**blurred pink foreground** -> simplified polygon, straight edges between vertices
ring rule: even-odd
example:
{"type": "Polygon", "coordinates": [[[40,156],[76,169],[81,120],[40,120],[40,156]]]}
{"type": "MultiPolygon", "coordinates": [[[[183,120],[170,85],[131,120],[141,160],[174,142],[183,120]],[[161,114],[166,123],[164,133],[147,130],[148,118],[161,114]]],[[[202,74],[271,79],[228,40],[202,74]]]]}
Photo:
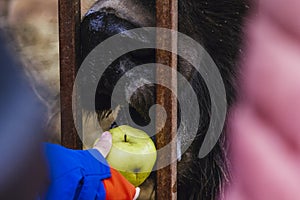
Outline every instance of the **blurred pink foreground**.
{"type": "Polygon", "coordinates": [[[300,200],[300,16],[299,12],[300,6],[300,0],[263,0],[258,3],[257,11],[251,18],[246,27],[246,53],[242,61],[242,67],[240,75],[239,92],[240,96],[238,102],[231,113],[229,131],[231,167],[232,182],[226,189],[225,200],[300,200]]]}

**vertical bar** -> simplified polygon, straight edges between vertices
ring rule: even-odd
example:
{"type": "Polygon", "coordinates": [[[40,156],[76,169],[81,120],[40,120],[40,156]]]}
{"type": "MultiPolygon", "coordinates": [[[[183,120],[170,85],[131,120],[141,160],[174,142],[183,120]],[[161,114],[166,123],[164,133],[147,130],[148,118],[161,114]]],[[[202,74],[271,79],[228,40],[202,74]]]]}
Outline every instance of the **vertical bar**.
{"type": "Polygon", "coordinates": [[[9,1],[11,0],[0,0],[0,17],[6,17],[8,14],[8,9],[9,1]]]}
{"type": "Polygon", "coordinates": [[[60,66],[60,74],[61,116],[61,142],[63,146],[74,149],[82,149],[82,143],[78,135],[75,127],[74,122],[81,123],[81,114],[79,109],[77,109],[76,116],[73,120],[72,107],[72,98],[73,86],[76,75],[76,72],[79,66],[80,50],[80,22],[81,18],[80,9],[80,0],[59,0],[59,34],[60,66]]]}
{"type": "Polygon", "coordinates": [[[7,26],[7,22],[8,12],[10,0],[0,0],[0,28],[5,28],[7,26]]]}
{"type": "MultiPolygon", "coordinates": [[[[163,160],[168,159],[170,165],[157,171],[157,179],[156,198],[159,200],[173,200],[177,199],[177,163],[171,163],[172,160],[176,160],[176,143],[169,143],[176,136],[177,128],[177,101],[176,96],[172,93],[177,93],[177,76],[158,68],[157,71],[156,78],[164,82],[170,82],[166,85],[171,85],[174,87],[170,90],[162,86],[157,86],[157,103],[164,107],[168,115],[165,126],[156,136],[156,140],[158,149],[162,148],[168,144],[172,144],[169,156],[158,154],[158,163],[163,160]]],[[[157,27],[167,28],[178,31],[178,0],[156,0],[156,19],[157,27]]],[[[156,62],[169,66],[177,71],[177,55],[161,50],[156,50],[156,62]]],[[[177,50],[177,38],[167,34],[157,36],[157,43],[164,45],[171,45],[171,48],[177,50]]],[[[157,125],[161,121],[158,113],[156,117],[157,125]]]]}

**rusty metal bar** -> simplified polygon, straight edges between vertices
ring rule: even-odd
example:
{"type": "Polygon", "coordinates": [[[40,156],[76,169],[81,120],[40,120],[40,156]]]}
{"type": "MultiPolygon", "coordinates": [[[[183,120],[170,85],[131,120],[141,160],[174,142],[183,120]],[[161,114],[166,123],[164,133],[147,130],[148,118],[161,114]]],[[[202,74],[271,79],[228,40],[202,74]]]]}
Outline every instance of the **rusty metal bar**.
{"type": "Polygon", "coordinates": [[[79,64],[80,52],[80,22],[81,18],[80,14],[80,0],[59,0],[59,35],[60,67],[60,96],[61,104],[61,142],[63,146],[74,149],[82,149],[82,143],[77,133],[74,123],[75,120],[80,124],[82,119],[81,112],[78,108],[75,119],[73,119],[72,108],[72,98],[73,84],[76,76],[76,72],[78,68],[79,64]]]}
{"type": "MultiPolygon", "coordinates": [[[[177,130],[177,101],[176,96],[172,93],[177,93],[177,76],[158,68],[157,71],[156,78],[164,82],[170,82],[168,83],[174,87],[170,90],[162,86],[157,86],[157,103],[164,107],[168,115],[165,126],[156,136],[157,148],[159,149],[169,144],[171,144],[170,153],[167,157],[158,153],[158,163],[166,159],[172,164],[157,171],[157,177],[156,200],[173,200],[177,199],[177,162],[171,163],[171,161],[176,160],[176,143],[169,143],[175,138],[177,130]]],[[[156,19],[157,27],[167,28],[174,30],[178,30],[178,0],[156,0],[156,19]]],[[[169,66],[177,71],[177,55],[161,50],[156,50],[156,62],[169,66]]],[[[157,42],[163,45],[171,45],[171,48],[177,50],[177,37],[170,35],[157,36],[157,42]]],[[[161,121],[158,113],[156,117],[157,125],[161,121]]]]}
{"type": "Polygon", "coordinates": [[[5,29],[7,25],[7,21],[8,13],[9,8],[10,0],[0,0],[0,28],[1,28],[5,29]]]}
{"type": "Polygon", "coordinates": [[[6,17],[8,14],[8,6],[10,1],[8,0],[0,0],[0,17],[6,17]]]}

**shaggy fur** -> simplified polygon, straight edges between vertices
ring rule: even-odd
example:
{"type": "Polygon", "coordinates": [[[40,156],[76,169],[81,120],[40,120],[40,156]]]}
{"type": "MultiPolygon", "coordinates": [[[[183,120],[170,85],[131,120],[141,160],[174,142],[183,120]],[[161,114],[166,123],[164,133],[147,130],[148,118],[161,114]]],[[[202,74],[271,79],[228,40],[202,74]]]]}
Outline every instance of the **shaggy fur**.
{"type": "MultiPolygon", "coordinates": [[[[236,61],[241,51],[240,46],[242,33],[241,29],[244,17],[248,9],[248,3],[244,0],[224,0],[226,1],[214,0],[207,1],[199,0],[181,0],[179,3],[179,31],[191,37],[204,46],[217,65],[224,81],[226,89],[228,106],[230,106],[234,100],[235,94],[234,82],[236,74],[236,61]]],[[[196,73],[188,63],[181,59],[178,60],[178,69],[190,82],[194,89],[198,94],[199,104],[201,111],[201,117],[197,137],[178,163],[178,199],[189,199],[208,200],[215,199],[222,193],[222,189],[228,178],[226,154],[226,142],[224,133],[219,141],[210,154],[203,159],[199,159],[197,156],[209,124],[210,116],[210,100],[208,91],[203,80],[200,75],[196,73]]],[[[126,20],[120,15],[111,11],[103,10],[99,10],[96,12],[90,13],[83,19],[82,26],[82,49],[83,59],[98,44],[107,38],[121,31],[148,25],[134,21],[126,20]]],[[[102,102],[96,106],[99,113],[110,108],[110,96],[114,86],[122,75],[128,70],[139,64],[153,62],[155,58],[155,52],[150,50],[144,50],[124,55],[113,63],[106,71],[99,84],[96,97],[97,102],[102,102]]],[[[155,102],[155,86],[151,85],[139,89],[131,98],[131,116],[138,124],[146,124],[150,121],[147,115],[149,109],[155,102]]],[[[145,8],[154,11],[154,1],[140,1],[145,8]]],[[[119,116],[126,124],[126,120],[120,111],[119,116]]],[[[97,70],[91,68],[91,73],[97,70]]],[[[183,133],[184,136],[189,133],[183,133]]]]}

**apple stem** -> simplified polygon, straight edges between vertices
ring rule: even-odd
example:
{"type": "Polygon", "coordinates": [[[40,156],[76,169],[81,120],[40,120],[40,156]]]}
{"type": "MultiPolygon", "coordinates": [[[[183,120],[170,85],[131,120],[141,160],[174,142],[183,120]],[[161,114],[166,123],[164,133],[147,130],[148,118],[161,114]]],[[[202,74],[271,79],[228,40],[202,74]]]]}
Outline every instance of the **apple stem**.
{"type": "Polygon", "coordinates": [[[127,142],[127,135],[125,133],[124,137],[124,141],[127,142]]]}

